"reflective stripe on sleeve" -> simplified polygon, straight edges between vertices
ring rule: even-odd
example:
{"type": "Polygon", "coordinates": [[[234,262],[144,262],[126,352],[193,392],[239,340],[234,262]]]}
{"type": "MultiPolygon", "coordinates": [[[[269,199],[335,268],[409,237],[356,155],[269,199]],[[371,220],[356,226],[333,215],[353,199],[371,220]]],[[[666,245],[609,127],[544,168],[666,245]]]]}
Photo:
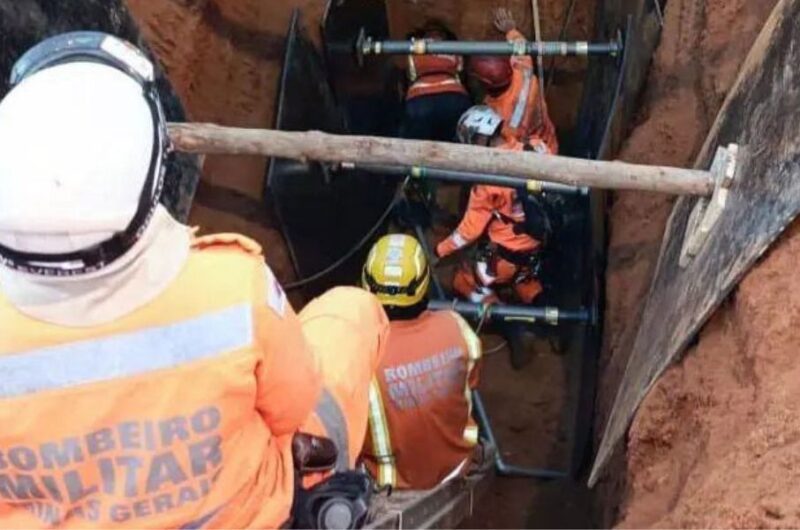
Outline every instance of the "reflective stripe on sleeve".
{"type": "Polygon", "coordinates": [[[381,394],[380,386],[377,380],[373,379],[370,386],[369,403],[369,424],[378,470],[377,482],[379,486],[396,486],[396,471],[394,463],[394,456],[392,452],[390,432],[381,394]]]}
{"type": "Polygon", "coordinates": [[[477,445],[479,438],[479,429],[477,425],[467,425],[464,431],[464,439],[468,444],[472,446],[477,445]]]}
{"type": "Polygon", "coordinates": [[[470,376],[475,368],[482,355],[482,345],[480,339],[466,320],[457,313],[452,312],[457,322],[462,336],[467,345],[468,353],[468,367],[465,382],[464,394],[468,408],[468,412],[463,437],[466,442],[471,445],[476,445],[478,442],[478,428],[472,417],[473,404],[472,399],[472,390],[469,383],[470,376]]]}
{"type": "Polygon", "coordinates": [[[452,242],[457,249],[461,249],[469,243],[458,231],[454,231],[450,237],[452,242]]]}
{"type": "Polygon", "coordinates": [[[16,397],[44,391],[129,377],[177,366],[217,356],[249,346],[253,343],[253,324],[252,307],[247,303],[179,322],[106,337],[48,347],[0,357],[0,398],[16,397]]]}
{"type": "Polygon", "coordinates": [[[527,108],[533,75],[532,69],[526,69],[524,73],[523,84],[516,103],[513,113],[509,122],[509,127],[516,129],[521,125],[523,119],[527,108]]]}
{"type": "Polygon", "coordinates": [[[330,392],[326,389],[323,389],[320,399],[316,407],[315,412],[324,426],[328,437],[333,441],[337,448],[336,471],[346,471],[349,467],[349,447],[347,426],[346,419],[341,409],[330,392]]]}

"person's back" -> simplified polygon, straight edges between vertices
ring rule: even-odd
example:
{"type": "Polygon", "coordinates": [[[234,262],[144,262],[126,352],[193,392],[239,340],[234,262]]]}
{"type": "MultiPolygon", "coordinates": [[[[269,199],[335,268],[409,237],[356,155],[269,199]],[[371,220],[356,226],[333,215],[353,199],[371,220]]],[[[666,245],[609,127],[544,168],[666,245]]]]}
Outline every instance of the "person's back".
{"type": "MultiPolygon", "coordinates": [[[[471,104],[471,99],[461,79],[463,67],[463,58],[455,55],[412,55],[407,57],[407,70],[409,86],[406,96],[403,119],[400,125],[399,136],[403,138],[452,142],[455,137],[455,127],[459,117],[471,104]]],[[[421,39],[430,41],[451,40],[456,37],[442,25],[432,21],[415,36],[421,39]]]]}
{"type": "Polygon", "coordinates": [[[450,311],[426,312],[411,320],[392,320],[386,355],[376,374],[376,381],[381,397],[381,407],[373,407],[371,418],[374,424],[371,445],[365,457],[366,464],[380,484],[406,489],[430,489],[466,467],[478,441],[478,428],[471,416],[471,389],[477,386],[478,372],[475,366],[480,357],[480,345],[468,325],[456,314],[450,311]],[[386,432],[384,447],[377,445],[375,431],[383,427],[386,432]]]}
{"type": "MultiPolygon", "coordinates": [[[[184,527],[278,527],[289,519],[296,486],[292,442],[298,430],[319,437],[349,428],[350,408],[323,389],[317,361],[324,357],[309,346],[300,323],[255,243],[235,234],[194,239],[189,228],[176,222],[160,203],[168,140],[151,64],[135,48],[111,36],[87,32],[56,37],[32,49],[15,65],[11,91],[0,103],[0,337],[0,527],[112,527],[149,528],[184,527]]],[[[365,293],[346,297],[352,306],[363,303],[364,337],[359,346],[344,353],[362,358],[365,373],[379,361],[382,308],[365,293]]],[[[353,425],[366,424],[366,409],[353,425]]],[[[365,397],[370,376],[361,376],[365,397]]],[[[348,440],[361,446],[357,435],[348,440]]]]}
{"type": "Polygon", "coordinates": [[[411,236],[397,234],[384,237],[376,243],[369,255],[363,273],[363,285],[377,295],[391,319],[389,338],[385,356],[378,367],[370,394],[369,434],[363,455],[365,464],[380,486],[386,485],[406,489],[428,489],[466,470],[478,438],[478,428],[472,417],[471,391],[478,385],[478,365],[481,355],[481,342],[467,323],[452,311],[432,312],[426,310],[430,270],[419,243],[411,236]]]}
{"type": "Polygon", "coordinates": [[[291,437],[313,409],[319,394],[319,381],[312,355],[303,340],[300,324],[254,246],[210,239],[196,243],[179,275],[162,295],[126,316],[104,324],[77,327],[47,323],[24,314],[0,294],[0,419],[4,426],[0,438],[0,527],[105,527],[158,528],[214,525],[234,528],[278,526],[288,519],[294,488],[291,437]]]}

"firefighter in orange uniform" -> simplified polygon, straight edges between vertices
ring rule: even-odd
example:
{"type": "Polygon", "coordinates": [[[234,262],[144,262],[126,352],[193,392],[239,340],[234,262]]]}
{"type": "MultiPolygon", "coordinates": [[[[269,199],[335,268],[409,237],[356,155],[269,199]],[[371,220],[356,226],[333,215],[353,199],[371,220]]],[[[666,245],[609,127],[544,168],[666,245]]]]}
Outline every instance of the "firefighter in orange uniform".
{"type": "MultiPolygon", "coordinates": [[[[401,125],[400,134],[401,138],[455,142],[455,130],[459,117],[473,104],[461,80],[463,65],[463,58],[455,55],[409,55],[407,71],[410,86],[407,92],[404,115],[401,125]]],[[[418,38],[429,40],[454,40],[455,36],[439,23],[431,23],[418,33],[418,38]]]]}
{"type": "MultiPolygon", "coordinates": [[[[454,279],[454,288],[462,297],[477,303],[491,303],[498,300],[493,287],[500,285],[511,285],[522,303],[529,304],[542,292],[542,287],[535,275],[534,264],[541,242],[524,231],[525,215],[517,191],[511,188],[488,185],[476,185],[472,188],[467,209],[460,224],[450,236],[439,243],[436,249],[437,256],[441,258],[448,256],[476,242],[486,233],[490,243],[489,247],[474,264],[465,264],[458,270],[454,279]]],[[[528,149],[544,153],[548,152],[547,147],[541,140],[525,145],[518,142],[509,143],[499,134],[503,120],[492,110],[485,106],[476,106],[465,113],[459,124],[459,137],[463,142],[515,150],[528,149]]]]}
{"type": "MultiPolygon", "coordinates": [[[[544,141],[551,153],[557,154],[559,148],[555,127],[549,117],[545,101],[541,94],[540,82],[535,74],[533,59],[528,55],[508,58],[497,56],[476,56],[470,60],[470,73],[481,82],[487,93],[484,103],[497,112],[504,119],[502,134],[506,141],[526,143],[533,137],[544,141]]],[[[512,42],[526,39],[516,28],[514,20],[509,10],[504,8],[497,8],[495,12],[495,26],[512,42]]]]}
{"type": "Polygon", "coordinates": [[[398,234],[384,237],[373,246],[363,270],[362,284],[379,298],[391,319],[391,330],[386,354],[377,371],[370,396],[370,429],[363,459],[379,485],[410,489],[429,489],[447,479],[466,471],[478,439],[478,428],[472,417],[471,391],[478,384],[478,368],[482,350],[480,340],[461,316],[451,311],[432,312],[427,310],[427,296],[431,273],[419,242],[411,236],[398,234]]]}
{"type": "Polygon", "coordinates": [[[255,243],[239,235],[219,235],[194,239],[191,229],[176,222],[159,202],[169,141],[150,62],[132,45],[106,34],[85,32],[54,37],[32,49],[13,68],[10,93],[0,103],[0,363],[0,462],[0,527],[57,528],[279,527],[289,519],[299,471],[352,468],[366,433],[367,397],[373,369],[379,363],[389,325],[380,305],[371,294],[355,289],[335,290],[310,305],[300,322],[255,243]],[[316,334],[327,334],[337,342],[328,343],[316,334]]]}

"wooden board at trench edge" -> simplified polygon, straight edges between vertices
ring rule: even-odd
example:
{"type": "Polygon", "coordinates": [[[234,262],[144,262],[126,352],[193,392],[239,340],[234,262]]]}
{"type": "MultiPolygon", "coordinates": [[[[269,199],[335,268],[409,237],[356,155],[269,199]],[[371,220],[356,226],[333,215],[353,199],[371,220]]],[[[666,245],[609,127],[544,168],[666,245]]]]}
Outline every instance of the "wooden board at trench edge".
{"type": "Polygon", "coordinates": [[[719,305],[800,211],[800,0],[782,0],[778,4],[758,38],[697,159],[696,168],[708,168],[717,147],[735,143],[740,144],[740,157],[736,180],[727,208],[697,257],[683,270],[678,264],[688,218],[696,200],[685,196],[676,203],[668,224],[658,265],[628,364],[605,430],[589,482],[592,487],[600,477],[615,448],[623,439],[636,410],[657,379],[677,355],[682,352],[719,305]]]}

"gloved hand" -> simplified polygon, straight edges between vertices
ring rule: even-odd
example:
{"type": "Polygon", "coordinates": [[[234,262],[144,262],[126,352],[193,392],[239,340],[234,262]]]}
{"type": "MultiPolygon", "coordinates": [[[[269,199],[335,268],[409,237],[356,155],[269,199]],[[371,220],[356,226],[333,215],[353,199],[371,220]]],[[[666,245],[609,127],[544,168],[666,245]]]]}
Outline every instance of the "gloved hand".
{"type": "Polygon", "coordinates": [[[302,474],[329,471],[334,469],[338,454],[337,448],[333,441],[327,438],[304,433],[296,433],[292,440],[292,450],[295,469],[302,474]]]}
{"type": "Polygon", "coordinates": [[[514,18],[509,8],[497,7],[493,12],[494,21],[493,22],[496,29],[502,33],[505,34],[514,29],[515,29],[516,25],[514,18]]]}

